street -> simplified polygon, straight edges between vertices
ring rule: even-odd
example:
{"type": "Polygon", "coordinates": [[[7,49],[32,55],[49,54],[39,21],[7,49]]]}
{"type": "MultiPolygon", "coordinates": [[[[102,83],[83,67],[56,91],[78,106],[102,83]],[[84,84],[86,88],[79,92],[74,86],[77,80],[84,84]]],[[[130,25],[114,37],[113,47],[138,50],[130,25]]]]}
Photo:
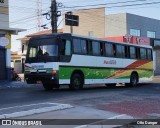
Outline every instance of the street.
{"type": "Polygon", "coordinates": [[[67,110],[63,110],[55,112],[58,116],[53,115],[49,115],[50,113],[42,113],[42,117],[37,114],[30,116],[26,116],[25,118],[41,119],[45,116],[48,120],[48,118],[54,118],[62,119],[67,117],[70,118],[83,118],[87,117],[87,111],[84,110],[98,110],[97,115],[99,114],[102,117],[97,117],[100,118],[105,117],[105,113],[104,112],[108,113],[113,116],[126,114],[136,119],[155,119],[160,118],[160,89],[159,78],[155,78],[152,83],[145,84],[141,84],[137,87],[132,87],[118,86],[113,88],[102,85],[88,85],[82,90],[77,91],[73,91],[69,90],[68,86],[61,87],[58,91],[57,89],[50,91],[45,91],[41,85],[28,85],[25,83],[18,82],[14,83],[14,87],[11,86],[7,87],[0,88],[0,115],[24,111],[29,110],[34,108],[47,107],[54,105],[50,103],[68,104],[74,107],[78,107],[80,108],[72,113],[72,107],[67,110]],[[24,86],[15,87],[21,84],[24,86]],[[83,116],[82,112],[85,113],[83,116]],[[66,114],[70,113],[69,116],[66,114]],[[50,116],[46,116],[46,114],[50,116]],[[69,111],[67,112],[64,111],[69,111]]]}

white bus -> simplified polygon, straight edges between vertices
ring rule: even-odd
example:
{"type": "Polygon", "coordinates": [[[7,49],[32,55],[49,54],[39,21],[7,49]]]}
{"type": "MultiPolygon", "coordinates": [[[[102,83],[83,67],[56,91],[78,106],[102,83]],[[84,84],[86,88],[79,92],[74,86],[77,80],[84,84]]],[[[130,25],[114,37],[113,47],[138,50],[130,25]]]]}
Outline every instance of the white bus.
{"type": "Polygon", "coordinates": [[[85,84],[104,84],[112,86],[115,86],[116,83],[124,83],[128,86],[135,86],[139,83],[146,82],[152,80],[153,72],[153,67],[152,46],[141,46],[132,44],[124,43],[112,42],[112,41],[95,38],[90,37],[86,37],[77,35],[64,33],[59,34],[42,35],[36,37],[32,37],[29,41],[28,49],[26,57],[25,70],[25,78],[28,84],[38,83],[41,82],[46,90],[50,90],[54,88],[58,88],[62,85],[69,85],[69,89],[82,89],[85,84]]]}

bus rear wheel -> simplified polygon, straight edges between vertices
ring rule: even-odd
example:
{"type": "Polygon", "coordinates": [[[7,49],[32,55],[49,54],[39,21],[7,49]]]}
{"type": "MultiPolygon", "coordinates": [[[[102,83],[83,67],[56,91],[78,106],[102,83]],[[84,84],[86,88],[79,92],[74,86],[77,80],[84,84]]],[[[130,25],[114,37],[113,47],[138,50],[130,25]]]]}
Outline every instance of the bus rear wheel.
{"type": "Polygon", "coordinates": [[[80,74],[76,73],[72,75],[69,87],[71,90],[78,90],[83,89],[83,86],[84,82],[82,81],[84,81],[82,76],[80,74]]]}
{"type": "Polygon", "coordinates": [[[53,87],[55,89],[59,89],[60,88],[60,84],[54,84],[53,87]]]}
{"type": "Polygon", "coordinates": [[[136,73],[132,73],[130,77],[130,83],[126,83],[127,86],[134,87],[138,85],[138,75],[136,73]]]}
{"type": "Polygon", "coordinates": [[[108,87],[115,87],[117,85],[114,83],[110,83],[112,84],[105,84],[107,88],[108,87]]]}

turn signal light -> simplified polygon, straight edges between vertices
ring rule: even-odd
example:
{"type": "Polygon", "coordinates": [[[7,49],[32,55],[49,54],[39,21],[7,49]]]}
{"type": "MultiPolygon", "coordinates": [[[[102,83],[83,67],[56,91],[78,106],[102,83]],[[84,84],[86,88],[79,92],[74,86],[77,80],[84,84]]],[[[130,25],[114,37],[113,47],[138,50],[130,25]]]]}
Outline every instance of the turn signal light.
{"type": "Polygon", "coordinates": [[[56,70],[52,70],[54,71],[52,72],[54,75],[58,73],[57,72],[56,70]]]}

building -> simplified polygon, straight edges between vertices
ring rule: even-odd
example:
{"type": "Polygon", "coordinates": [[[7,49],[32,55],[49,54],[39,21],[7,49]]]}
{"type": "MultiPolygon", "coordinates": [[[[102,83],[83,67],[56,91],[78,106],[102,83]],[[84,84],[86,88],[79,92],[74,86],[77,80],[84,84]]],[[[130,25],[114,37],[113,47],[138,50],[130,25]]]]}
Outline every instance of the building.
{"type": "Polygon", "coordinates": [[[127,35],[126,34],[134,36],[139,36],[153,38],[160,38],[160,20],[149,18],[132,14],[126,13],[118,13],[120,14],[116,14],[106,15],[105,22],[105,37],[123,36],[127,35]]]}
{"type": "MultiPolygon", "coordinates": [[[[77,27],[73,27],[73,33],[76,34],[86,36],[90,36],[102,38],[105,37],[105,8],[96,8],[94,9],[90,9],[75,11],[71,13],[74,15],[78,15],[79,17],[79,26],[77,27]]],[[[70,26],[65,25],[65,22],[63,22],[63,32],[66,33],[71,33],[70,26]]]]}
{"type": "Polygon", "coordinates": [[[1,60],[0,67],[0,80],[10,80],[11,76],[10,70],[11,68],[11,49],[10,51],[11,45],[11,35],[14,34],[18,34],[18,32],[23,31],[22,29],[10,28],[9,27],[9,15],[8,0],[3,0],[5,1],[0,1],[0,62],[1,60]]]}

